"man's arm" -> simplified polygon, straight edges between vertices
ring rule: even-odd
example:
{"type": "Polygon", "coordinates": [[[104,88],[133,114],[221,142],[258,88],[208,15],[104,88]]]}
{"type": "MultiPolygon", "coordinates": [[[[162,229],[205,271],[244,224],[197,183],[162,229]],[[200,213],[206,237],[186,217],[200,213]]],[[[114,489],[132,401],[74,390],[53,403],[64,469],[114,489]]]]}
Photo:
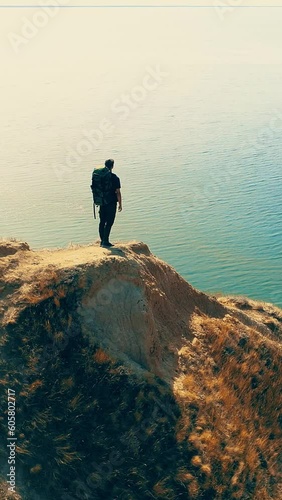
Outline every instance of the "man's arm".
{"type": "Polygon", "coordinates": [[[121,191],[119,187],[117,190],[116,188],[116,192],[118,201],[118,211],[121,212],[122,210],[122,200],[121,191]]]}

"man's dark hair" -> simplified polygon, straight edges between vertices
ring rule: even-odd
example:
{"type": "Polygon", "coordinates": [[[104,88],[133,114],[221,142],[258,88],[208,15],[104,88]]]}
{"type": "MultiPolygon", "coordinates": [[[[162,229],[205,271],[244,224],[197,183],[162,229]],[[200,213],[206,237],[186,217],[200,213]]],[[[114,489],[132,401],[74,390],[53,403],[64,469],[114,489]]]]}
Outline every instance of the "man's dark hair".
{"type": "Polygon", "coordinates": [[[110,169],[112,169],[114,164],[114,160],[113,159],[109,159],[105,161],[105,166],[110,169]]]}

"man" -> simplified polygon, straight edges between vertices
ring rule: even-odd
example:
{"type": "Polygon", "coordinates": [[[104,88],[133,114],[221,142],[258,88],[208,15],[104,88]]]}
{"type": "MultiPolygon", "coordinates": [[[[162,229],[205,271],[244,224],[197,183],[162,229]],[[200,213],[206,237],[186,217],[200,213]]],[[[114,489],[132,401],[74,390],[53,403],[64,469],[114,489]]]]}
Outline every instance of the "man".
{"type": "Polygon", "coordinates": [[[115,219],[117,207],[118,202],[118,211],[121,212],[122,208],[121,185],[119,177],[112,172],[114,165],[114,160],[110,159],[105,162],[105,167],[109,169],[111,173],[112,183],[112,188],[109,194],[107,204],[100,206],[99,215],[100,216],[99,231],[101,241],[100,246],[107,248],[114,246],[113,244],[109,242],[109,235],[115,219]]]}

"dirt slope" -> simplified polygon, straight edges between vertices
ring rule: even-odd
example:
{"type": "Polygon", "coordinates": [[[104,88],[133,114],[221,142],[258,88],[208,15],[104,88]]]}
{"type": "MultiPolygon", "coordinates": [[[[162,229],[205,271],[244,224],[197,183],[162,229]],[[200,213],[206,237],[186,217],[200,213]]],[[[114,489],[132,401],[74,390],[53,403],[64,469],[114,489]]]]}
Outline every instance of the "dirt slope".
{"type": "Polygon", "coordinates": [[[1,242],[0,247],[0,286],[1,374],[3,417],[1,424],[4,442],[1,452],[3,467],[2,498],[9,498],[5,492],[6,455],[5,442],[7,433],[5,415],[7,387],[12,387],[17,393],[17,493],[24,500],[57,498],[62,500],[91,499],[225,499],[281,499],[281,353],[282,311],[272,305],[239,298],[224,297],[217,299],[197,291],[180,277],[175,270],[153,255],[144,243],[132,242],[107,250],[95,245],[71,247],[67,249],[32,251],[25,242],[1,242]]]}

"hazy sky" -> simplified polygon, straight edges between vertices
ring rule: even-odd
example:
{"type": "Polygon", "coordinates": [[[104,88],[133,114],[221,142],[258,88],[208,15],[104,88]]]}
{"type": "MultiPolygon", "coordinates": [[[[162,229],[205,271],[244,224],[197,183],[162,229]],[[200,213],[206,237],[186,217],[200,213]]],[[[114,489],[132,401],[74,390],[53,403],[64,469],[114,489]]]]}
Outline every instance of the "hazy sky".
{"type": "Polygon", "coordinates": [[[177,8],[171,9],[149,8],[61,9],[51,13],[46,12],[40,18],[40,7],[29,9],[1,9],[0,26],[1,37],[0,44],[2,70],[19,72],[28,65],[39,71],[52,67],[54,71],[72,71],[76,67],[78,72],[81,61],[85,64],[117,67],[121,65],[154,63],[159,62],[164,64],[215,63],[282,63],[282,9],[270,8],[266,9],[252,8],[220,10],[213,8],[189,9],[177,8]]]}

